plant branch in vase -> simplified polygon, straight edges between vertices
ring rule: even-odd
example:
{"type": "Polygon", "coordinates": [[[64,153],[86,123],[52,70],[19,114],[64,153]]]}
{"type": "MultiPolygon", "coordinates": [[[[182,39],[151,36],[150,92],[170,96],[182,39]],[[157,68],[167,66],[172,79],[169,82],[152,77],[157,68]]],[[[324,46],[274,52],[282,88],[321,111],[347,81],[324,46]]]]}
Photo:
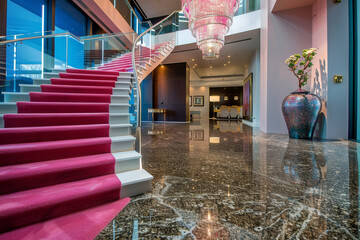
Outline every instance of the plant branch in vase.
{"type": "Polygon", "coordinates": [[[298,139],[312,139],[317,120],[321,110],[322,104],[319,97],[301,88],[306,85],[310,77],[310,70],[313,65],[312,61],[317,52],[317,48],[311,48],[309,49],[303,49],[302,55],[298,54],[295,54],[289,57],[285,62],[290,71],[294,74],[298,81],[298,85],[299,89],[293,92],[284,99],[282,103],[282,110],[288,129],[290,137],[298,139]]]}
{"type": "Polygon", "coordinates": [[[310,70],[313,65],[312,61],[314,57],[317,53],[317,49],[315,48],[312,48],[308,49],[304,49],[302,55],[298,54],[295,54],[289,57],[285,62],[289,69],[296,76],[298,80],[299,92],[303,91],[302,87],[306,85],[309,78],[310,73],[309,75],[310,70]]]}

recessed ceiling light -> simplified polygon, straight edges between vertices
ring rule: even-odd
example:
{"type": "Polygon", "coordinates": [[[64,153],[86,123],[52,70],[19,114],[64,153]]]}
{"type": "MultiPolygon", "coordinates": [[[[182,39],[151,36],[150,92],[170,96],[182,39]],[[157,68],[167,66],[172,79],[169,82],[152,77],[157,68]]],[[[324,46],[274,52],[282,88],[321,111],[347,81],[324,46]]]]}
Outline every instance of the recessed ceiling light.
{"type": "Polygon", "coordinates": [[[229,58],[232,56],[228,55],[228,59],[229,58]]]}

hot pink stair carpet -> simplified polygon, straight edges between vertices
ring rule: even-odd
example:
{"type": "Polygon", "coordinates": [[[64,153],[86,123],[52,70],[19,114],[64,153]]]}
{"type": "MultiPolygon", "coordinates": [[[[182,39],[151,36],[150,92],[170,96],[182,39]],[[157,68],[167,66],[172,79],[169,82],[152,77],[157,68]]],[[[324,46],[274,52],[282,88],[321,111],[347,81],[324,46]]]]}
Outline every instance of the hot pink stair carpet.
{"type": "Polygon", "coordinates": [[[120,199],[121,184],[115,173],[115,160],[111,152],[111,140],[109,136],[109,105],[111,101],[112,89],[117,81],[118,71],[68,69],[66,73],[60,73],[60,78],[51,79],[51,85],[41,85],[42,92],[36,93],[30,93],[30,102],[17,102],[18,114],[4,114],[5,129],[0,129],[0,239],[93,239],[129,202],[129,198],[120,199]]]}

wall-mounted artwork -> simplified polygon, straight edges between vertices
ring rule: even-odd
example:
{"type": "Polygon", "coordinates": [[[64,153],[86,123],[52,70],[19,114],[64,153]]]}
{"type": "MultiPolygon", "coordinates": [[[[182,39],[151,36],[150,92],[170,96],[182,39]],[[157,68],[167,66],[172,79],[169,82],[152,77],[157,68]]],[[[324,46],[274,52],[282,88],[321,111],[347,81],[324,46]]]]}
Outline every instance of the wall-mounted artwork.
{"type": "Polygon", "coordinates": [[[194,101],[193,106],[204,106],[204,96],[194,96],[193,99],[194,97],[194,101]]]}
{"type": "Polygon", "coordinates": [[[244,119],[251,121],[252,121],[252,110],[253,106],[252,99],[252,87],[253,75],[251,72],[246,79],[245,79],[243,87],[243,113],[244,119]]]}
{"type": "Polygon", "coordinates": [[[192,106],[192,96],[189,96],[189,106],[192,106]]]}

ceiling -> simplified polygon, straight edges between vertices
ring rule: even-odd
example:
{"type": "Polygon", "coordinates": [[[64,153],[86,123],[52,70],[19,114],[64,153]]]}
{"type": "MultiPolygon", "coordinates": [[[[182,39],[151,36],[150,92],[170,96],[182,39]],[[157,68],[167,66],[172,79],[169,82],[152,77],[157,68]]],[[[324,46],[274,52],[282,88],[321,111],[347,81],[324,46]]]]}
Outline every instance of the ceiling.
{"type": "Polygon", "coordinates": [[[145,14],[147,18],[152,18],[166,16],[177,10],[181,10],[181,0],[137,0],[135,1],[145,14]]]}
{"type": "Polygon", "coordinates": [[[195,43],[176,47],[163,63],[166,64],[181,62],[187,62],[190,67],[190,81],[211,81],[211,78],[218,78],[231,80],[236,79],[244,79],[243,75],[245,74],[245,65],[249,63],[256,49],[260,49],[260,29],[232,35],[226,37],[225,45],[221,50],[219,59],[213,61],[203,60],[201,51],[198,48],[195,43]]]}
{"type": "Polygon", "coordinates": [[[311,6],[314,4],[316,0],[277,0],[272,10],[272,12],[276,12],[286,10],[298,8],[311,6]]]}

